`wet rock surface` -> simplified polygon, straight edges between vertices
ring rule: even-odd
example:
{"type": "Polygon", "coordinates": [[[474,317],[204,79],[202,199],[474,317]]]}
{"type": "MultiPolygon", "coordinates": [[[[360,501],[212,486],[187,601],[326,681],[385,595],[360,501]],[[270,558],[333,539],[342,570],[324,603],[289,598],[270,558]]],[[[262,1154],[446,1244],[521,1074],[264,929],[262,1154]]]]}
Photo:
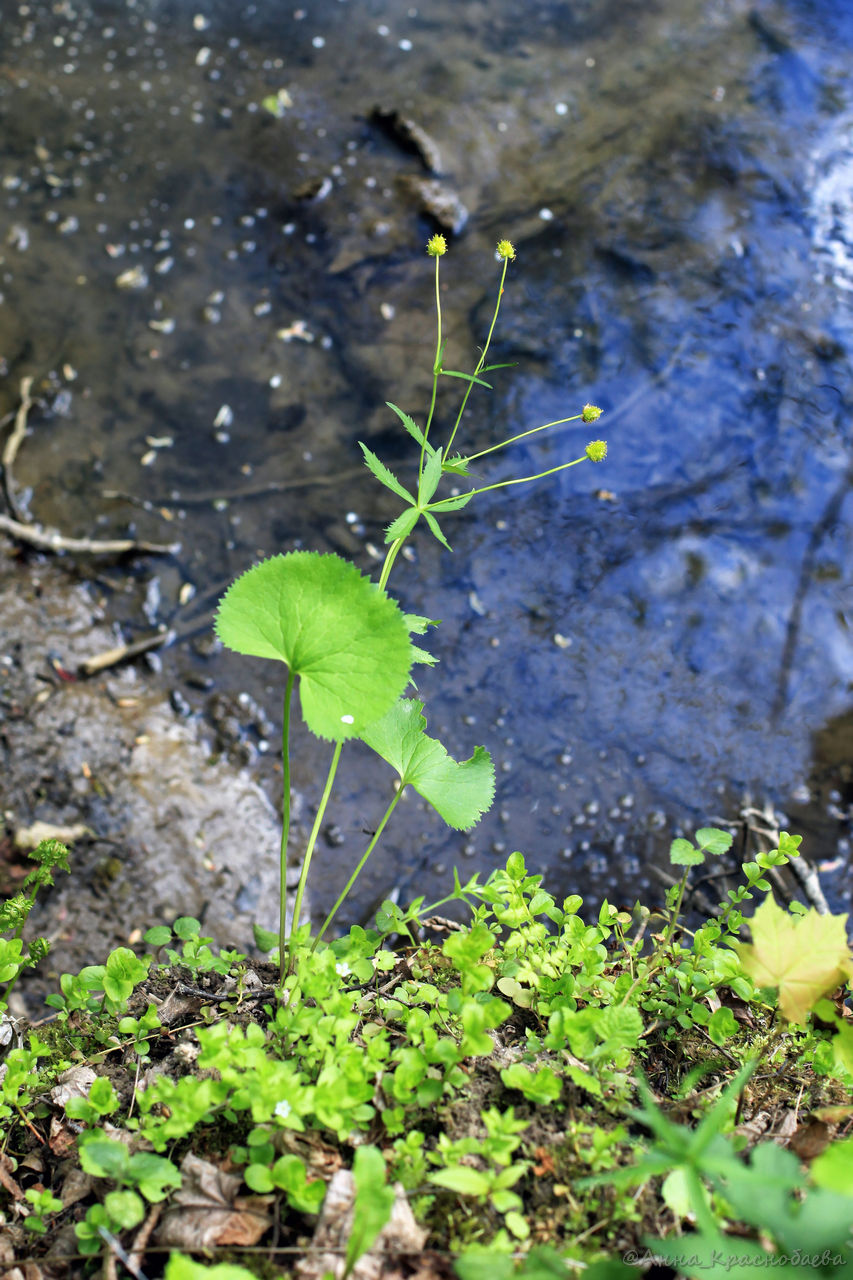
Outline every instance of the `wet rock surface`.
{"type": "Polygon", "coordinates": [[[191,914],[224,943],[247,949],[252,945],[252,922],[277,929],[279,821],[264,792],[227,752],[218,754],[198,716],[190,721],[175,710],[166,692],[141,667],[125,666],[88,680],[67,678],[81,660],[116,643],[96,594],[62,567],[17,562],[5,558],[0,571],[0,804],[4,832],[1,892],[12,892],[25,870],[19,836],[38,822],[69,829],[59,833],[73,839],[70,877],[62,875],[30,917],[33,928],[52,938],[52,954],[39,979],[49,985],[52,974],[102,961],[106,951],[153,925],[191,914]]]}
{"type": "MultiPolygon", "coordinates": [[[[473,505],[447,526],[454,556],[419,540],[390,583],[408,609],[445,620],[430,641],[442,664],[419,681],[433,732],[460,758],[481,742],[495,753],[500,785],[495,810],[469,838],[449,834],[409,796],[367,870],[351,919],[393,886],[402,897],[443,894],[452,866],[486,872],[518,847],[560,892],[629,903],[649,890],[647,868],[679,830],[732,816],[749,790],[807,829],[814,857],[833,867],[830,897],[842,905],[849,894],[849,801],[831,727],[850,717],[850,356],[853,235],[849,204],[852,16],[844,0],[594,3],[472,4],[315,3],[297,10],[265,4],[73,3],[39,7],[0,0],[0,418],[15,410],[25,375],[36,400],[14,474],[27,513],[72,535],[126,534],[182,544],[175,557],[87,567],[108,643],[175,626],[179,639],[137,671],[161,706],[157,759],[142,755],[143,699],[114,752],[122,768],[180,768],[171,733],[209,714],[208,745],[223,770],[249,770],[276,800],[277,671],[221,652],[210,639],[210,612],[220,590],[259,556],[298,546],[339,550],[373,572],[393,508],[359,465],[363,439],[406,479],[406,447],[386,399],[419,416],[428,402],[434,328],[425,241],[436,225],[405,189],[438,180],[468,214],[445,262],[445,330],[454,367],[469,368],[492,318],[494,241],[508,235],[517,248],[493,355],[517,366],[472,404],[466,443],[478,449],[592,401],[606,409],[607,463],[473,505]],[[408,126],[407,138],[374,115],[377,106],[408,126]]],[[[355,747],[342,762],[334,839],[318,849],[318,914],[331,903],[387,803],[392,780],[355,747]]],[[[54,814],[121,825],[128,819],[80,781],[78,767],[102,742],[82,725],[82,712],[51,723],[54,814]]],[[[478,484],[540,471],[578,453],[587,437],[536,438],[480,471],[478,484]]],[[[202,840],[217,870],[185,868],[196,901],[213,881],[250,912],[252,848],[241,871],[225,872],[206,825],[180,837],[202,840]]],[[[39,806],[40,738],[6,790],[4,806],[28,822],[39,806]]],[[[328,764],[324,749],[302,735],[296,751],[297,789],[316,799],[328,764]]],[[[195,802],[208,774],[193,763],[177,790],[195,802]]],[[[144,885],[155,840],[149,827],[134,884],[144,885]]],[[[269,823],[264,867],[275,867],[277,835],[269,823]]],[[[21,752],[27,734],[5,713],[21,752]]],[[[93,896],[91,919],[109,915],[93,896]]]]}

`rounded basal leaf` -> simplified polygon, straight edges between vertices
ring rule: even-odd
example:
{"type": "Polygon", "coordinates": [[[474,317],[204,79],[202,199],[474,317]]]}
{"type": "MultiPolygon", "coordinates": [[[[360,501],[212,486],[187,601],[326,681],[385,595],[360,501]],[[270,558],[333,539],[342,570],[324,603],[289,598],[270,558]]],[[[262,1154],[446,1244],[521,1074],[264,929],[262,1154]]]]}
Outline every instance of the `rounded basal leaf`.
{"type": "Polygon", "coordinates": [[[489,808],[494,798],[495,782],[494,768],[489,752],[478,746],[468,761],[456,762],[439,741],[425,734],[426,721],[422,713],[423,704],[419,701],[400,699],[385,716],[373,723],[360,735],[363,741],[392,766],[399,774],[403,785],[410,785],[434,807],[448,825],[458,830],[469,830],[489,808]]]}
{"type": "Polygon", "coordinates": [[[302,714],[310,730],[321,737],[338,741],[358,735],[365,726],[380,717],[393,705],[407,683],[413,657],[408,628],[400,608],[352,565],[334,554],[295,552],[273,557],[251,568],[232,584],[221,600],[215,620],[215,631],[227,647],[243,654],[281,660],[299,677],[302,714]]]}

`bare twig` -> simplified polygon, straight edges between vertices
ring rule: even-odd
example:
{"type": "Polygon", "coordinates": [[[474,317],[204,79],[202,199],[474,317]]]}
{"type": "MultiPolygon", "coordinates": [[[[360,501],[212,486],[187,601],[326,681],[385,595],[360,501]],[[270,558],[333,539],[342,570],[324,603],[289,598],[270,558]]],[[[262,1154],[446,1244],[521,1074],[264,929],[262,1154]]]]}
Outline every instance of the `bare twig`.
{"type": "Polygon", "coordinates": [[[162,1203],[156,1203],[152,1207],[145,1221],[140,1228],[135,1238],[126,1264],[131,1272],[139,1278],[141,1275],[140,1269],[149,1238],[159,1219],[163,1207],[162,1203]]]}
{"type": "Polygon", "coordinates": [[[102,540],[82,539],[66,537],[56,532],[50,532],[0,514],[0,530],[7,533],[16,540],[46,551],[64,551],[80,554],[114,554],[137,553],[169,555],[178,553],[181,543],[159,544],[129,539],[102,540]]]}
{"type": "Polygon", "coordinates": [[[20,447],[26,435],[28,414],[33,402],[30,396],[33,380],[32,375],[21,379],[20,390],[21,401],[14,418],[14,427],[4,446],[2,457],[3,490],[6,501],[13,516],[23,520],[23,514],[16,500],[12,476],[12,467],[20,447]]]}
{"type": "Polygon", "coordinates": [[[134,643],[119,646],[96,655],[80,663],[76,671],[79,676],[90,676],[154,649],[170,643],[175,639],[175,633],[171,631],[158,632],[134,643]]]}
{"type": "Polygon", "coordinates": [[[98,1231],[110,1251],[104,1258],[103,1270],[104,1280],[114,1280],[117,1274],[115,1263],[116,1257],[120,1260],[136,1280],[147,1280],[138,1265],[134,1264],[131,1258],[124,1249],[120,1241],[105,1227],[99,1226],[98,1231]]]}

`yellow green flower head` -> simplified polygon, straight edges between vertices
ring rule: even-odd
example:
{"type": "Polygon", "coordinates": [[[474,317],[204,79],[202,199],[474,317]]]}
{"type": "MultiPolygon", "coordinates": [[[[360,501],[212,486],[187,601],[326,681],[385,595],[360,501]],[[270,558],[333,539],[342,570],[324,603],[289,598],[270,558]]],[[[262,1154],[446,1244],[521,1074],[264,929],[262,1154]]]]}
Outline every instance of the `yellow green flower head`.
{"type": "Polygon", "coordinates": [[[516,257],[516,253],[513,245],[507,240],[500,240],[497,245],[497,256],[501,259],[514,261],[516,257]]]}
{"type": "Polygon", "coordinates": [[[444,255],[447,251],[447,245],[445,237],[440,234],[435,234],[428,242],[426,250],[429,256],[436,258],[444,255]]]}
{"type": "Polygon", "coordinates": [[[597,440],[589,443],[586,447],[585,451],[586,457],[594,463],[602,461],[606,458],[607,452],[607,445],[605,441],[601,440],[597,440]]]}
{"type": "Polygon", "coordinates": [[[588,403],[583,407],[582,414],[582,420],[586,423],[597,421],[602,414],[602,410],[596,406],[588,403]]]}

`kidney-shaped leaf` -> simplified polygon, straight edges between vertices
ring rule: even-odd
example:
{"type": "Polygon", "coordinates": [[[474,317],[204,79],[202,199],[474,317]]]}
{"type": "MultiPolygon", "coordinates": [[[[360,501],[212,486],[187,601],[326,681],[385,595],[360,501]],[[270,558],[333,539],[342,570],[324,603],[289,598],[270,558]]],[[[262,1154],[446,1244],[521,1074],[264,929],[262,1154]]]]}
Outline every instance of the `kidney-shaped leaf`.
{"type": "Polygon", "coordinates": [[[227,647],[243,654],[281,660],[300,678],[301,711],[308,726],[317,736],[338,741],[358,735],[364,727],[388,711],[407,683],[413,657],[407,624],[398,606],[348,562],[335,555],[310,552],[293,552],[272,557],[252,567],[231,585],[219,603],[214,630],[227,647]]]}
{"type": "Polygon", "coordinates": [[[380,719],[368,726],[360,735],[363,741],[391,765],[399,774],[403,785],[410,785],[434,807],[448,825],[457,830],[469,830],[491,806],[495,788],[494,768],[489,752],[478,746],[468,761],[456,762],[441,743],[425,734],[426,721],[422,713],[423,703],[402,698],[380,719]]]}

